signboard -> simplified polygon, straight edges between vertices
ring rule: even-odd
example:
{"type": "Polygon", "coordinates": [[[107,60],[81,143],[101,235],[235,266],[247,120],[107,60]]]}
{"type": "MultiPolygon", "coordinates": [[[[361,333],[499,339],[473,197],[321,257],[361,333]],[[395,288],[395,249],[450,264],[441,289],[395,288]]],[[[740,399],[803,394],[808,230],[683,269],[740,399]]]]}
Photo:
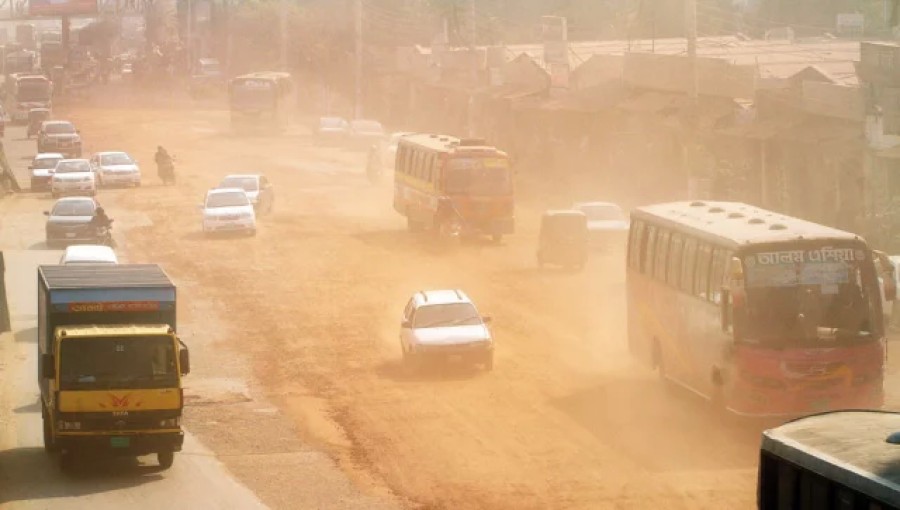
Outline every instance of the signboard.
{"type": "Polygon", "coordinates": [[[103,312],[151,312],[160,310],[160,303],[156,301],[131,301],[129,302],[99,302],[69,303],[67,308],[69,312],[78,313],[103,312]]]}
{"type": "Polygon", "coordinates": [[[52,16],[75,15],[89,15],[98,13],[98,5],[97,0],[29,0],[28,14],[31,16],[52,16]]]}
{"type": "Polygon", "coordinates": [[[791,287],[801,285],[821,285],[823,293],[829,294],[837,292],[838,285],[849,283],[851,265],[866,259],[866,254],[862,250],[849,248],[823,248],[816,250],[795,250],[760,253],[747,257],[744,262],[748,270],[748,282],[751,287],[791,287]]]}

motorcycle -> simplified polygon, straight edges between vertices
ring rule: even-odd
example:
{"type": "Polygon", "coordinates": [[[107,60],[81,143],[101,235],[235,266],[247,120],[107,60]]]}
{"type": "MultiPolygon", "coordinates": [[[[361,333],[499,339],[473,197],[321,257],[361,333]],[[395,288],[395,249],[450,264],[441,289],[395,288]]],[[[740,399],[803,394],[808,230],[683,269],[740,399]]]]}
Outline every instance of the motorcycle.
{"type": "Polygon", "coordinates": [[[95,227],[95,236],[97,243],[111,247],[114,247],[114,241],[111,234],[112,224],[113,220],[109,220],[109,224],[105,225],[99,225],[95,227]]]}
{"type": "Polygon", "coordinates": [[[174,163],[175,160],[173,156],[168,162],[164,162],[158,165],[158,175],[165,186],[176,184],[176,178],[175,174],[174,163]]]}

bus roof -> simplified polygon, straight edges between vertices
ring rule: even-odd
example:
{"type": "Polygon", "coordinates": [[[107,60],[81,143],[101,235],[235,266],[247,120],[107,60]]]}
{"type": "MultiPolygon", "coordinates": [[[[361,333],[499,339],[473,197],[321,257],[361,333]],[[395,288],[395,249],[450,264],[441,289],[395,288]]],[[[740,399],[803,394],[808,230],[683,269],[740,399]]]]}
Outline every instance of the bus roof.
{"type": "Polygon", "coordinates": [[[427,133],[412,133],[399,138],[398,145],[417,145],[435,151],[453,153],[457,152],[462,153],[469,151],[489,150],[499,152],[505,156],[504,152],[488,144],[484,140],[476,139],[461,139],[453,136],[427,133]]]}
{"type": "Polygon", "coordinates": [[[256,80],[266,79],[276,81],[287,80],[291,79],[291,74],[286,72],[254,72],[234,77],[232,81],[238,81],[251,79],[256,80]]]}
{"type": "Polygon", "coordinates": [[[634,219],[654,219],[661,223],[679,227],[695,234],[700,237],[737,246],[749,244],[768,243],[801,240],[863,240],[858,235],[797,218],[770,211],[746,204],[735,202],[703,201],[687,201],[651,205],[635,209],[631,214],[634,219]]]}
{"type": "Polygon", "coordinates": [[[888,444],[885,439],[894,432],[900,432],[900,414],[880,411],[837,411],[799,419],[763,432],[761,449],[796,465],[895,507],[900,506],[900,445],[888,444]]]}

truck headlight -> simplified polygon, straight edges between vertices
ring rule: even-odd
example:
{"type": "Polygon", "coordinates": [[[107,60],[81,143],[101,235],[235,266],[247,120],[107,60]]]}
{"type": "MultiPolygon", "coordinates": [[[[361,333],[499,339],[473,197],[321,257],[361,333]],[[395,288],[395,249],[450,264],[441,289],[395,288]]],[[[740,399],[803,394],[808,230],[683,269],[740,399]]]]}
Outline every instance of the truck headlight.
{"type": "Polygon", "coordinates": [[[173,428],[180,427],[181,423],[181,417],[179,417],[164,419],[160,421],[160,428],[173,428]]]}
{"type": "Polygon", "coordinates": [[[67,421],[59,420],[57,429],[62,430],[81,430],[81,423],[77,421],[67,421]]]}

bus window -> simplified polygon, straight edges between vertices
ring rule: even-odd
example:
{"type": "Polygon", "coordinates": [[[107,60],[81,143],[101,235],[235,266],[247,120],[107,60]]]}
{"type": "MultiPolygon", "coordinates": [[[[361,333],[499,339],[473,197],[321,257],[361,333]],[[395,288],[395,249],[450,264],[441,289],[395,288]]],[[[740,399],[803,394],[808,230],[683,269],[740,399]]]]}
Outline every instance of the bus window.
{"type": "Polygon", "coordinates": [[[701,242],[698,246],[697,251],[694,289],[697,296],[708,300],[708,288],[709,276],[711,253],[712,249],[710,245],[701,242]]]}
{"type": "Polygon", "coordinates": [[[433,162],[435,158],[435,154],[428,154],[426,158],[425,173],[426,175],[425,180],[429,182],[433,182],[433,162]]]}
{"type": "Polygon", "coordinates": [[[654,265],[655,248],[657,235],[657,226],[647,224],[646,230],[647,228],[647,239],[642,257],[644,261],[644,265],[642,268],[642,272],[651,276],[653,275],[654,265]]]}
{"type": "Polygon", "coordinates": [[[634,268],[639,268],[641,260],[641,254],[643,249],[644,231],[644,224],[640,221],[636,221],[631,224],[631,228],[628,249],[628,257],[629,265],[634,268]]]}
{"type": "Polygon", "coordinates": [[[668,268],[666,282],[670,285],[677,288],[679,286],[681,270],[681,262],[684,239],[682,234],[678,233],[673,233],[670,240],[669,245],[668,268]]]}
{"type": "Polygon", "coordinates": [[[654,276],[661,281],[666,281],[666,268],[667,252],[670,233],[666,230],[660,229],[657,238],[657,242],[655,256],[655,267],[654,276]]]}
{"type": "Polygon", "coordinates": [[[697,240],[693,238],[686,238],[684,245],[682,259],[681,282],[681,289],[690,294],[694,293],[693,285],[694,281],[694,271],[696,259],[697,240]]]}
{"type": "Polygon", "coordinates": [[[725,249],[715,248],[712,253],[709,287],[709,292],[710,300],[717,304],[720,302],[721,288],[724,283],[723,279],[728,253],[725,249]]]}
{"type": "Polygon", "coordinates": [[[408,150],[407,147],[401,145],[398,150],[398,155],[396,167],[398,168],[401,174],[408,174],[407,159],[408,150]]]}
{"type": "Polygon", "coordinates": [[[441,160],[440,156],[436,154],[433,160],[432,165],[433,181],[436,186],[440,183],[441,175],[441,165],[440,167],[441,160]]]}

